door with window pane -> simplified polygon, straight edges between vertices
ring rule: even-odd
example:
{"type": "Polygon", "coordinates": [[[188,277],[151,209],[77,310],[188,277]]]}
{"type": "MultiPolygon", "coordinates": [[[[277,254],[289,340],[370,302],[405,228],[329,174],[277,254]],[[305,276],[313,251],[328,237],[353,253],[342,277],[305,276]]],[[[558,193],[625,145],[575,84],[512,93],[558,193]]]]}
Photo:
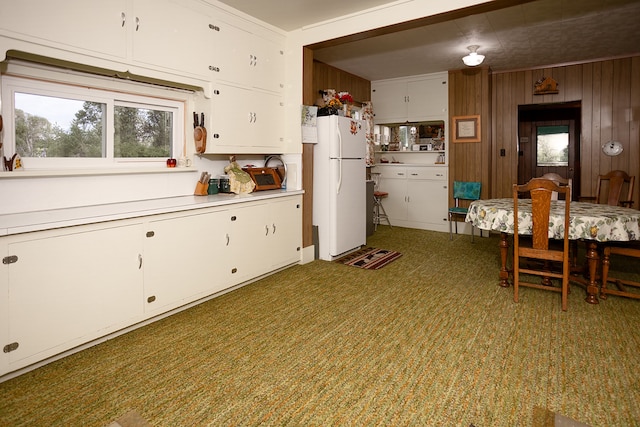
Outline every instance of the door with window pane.
{"type": "Polygon", "coordinates": [[[563,177],[572,179],[572,197],[575,201],[580,194],[580,167],[579,163],[580,137],[580,112],[579,103],[568,103],[566,104],[556,104],[521,106],[519,111],[518,160],[518,184],[524,184],[532,178],[541,176],[547,173],[556,173],[563,177]]]}

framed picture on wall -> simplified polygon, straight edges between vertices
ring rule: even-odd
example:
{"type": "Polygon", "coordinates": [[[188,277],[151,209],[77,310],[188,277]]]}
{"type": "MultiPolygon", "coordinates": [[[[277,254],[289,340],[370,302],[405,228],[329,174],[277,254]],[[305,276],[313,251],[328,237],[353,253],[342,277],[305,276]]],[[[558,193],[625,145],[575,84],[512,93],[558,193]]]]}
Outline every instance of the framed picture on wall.
{"type": "Polygon", "coordinates": [[[453,133],[452,142],[456,143],[471,142],[481,142],[480,135],[481,130],[480,123],[480,115],[469,115],[467,116],[456,116],[452,117],[453,125],[453,133]]]}

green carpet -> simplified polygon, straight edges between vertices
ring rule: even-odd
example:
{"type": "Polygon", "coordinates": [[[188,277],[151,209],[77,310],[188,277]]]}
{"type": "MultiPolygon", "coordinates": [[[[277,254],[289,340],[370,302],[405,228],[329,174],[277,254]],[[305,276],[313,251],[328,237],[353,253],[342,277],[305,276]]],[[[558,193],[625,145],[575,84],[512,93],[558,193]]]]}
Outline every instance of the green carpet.
{"type": "Polygon", "coordinates": [[[296,266],[205,303],[0,384],[0,426],[105,426],[132,410],[153,426],[476,426],[532,426],[535,407],[593,426],[640,426],[640,327],[640,301],[611,296],[597,306],[584,303],[584,289],[572,286],[567,313],[560,310],[560,294],[523,288],[518,305],[513,302],[513,290],[498,287],[498,237],[476,238],[473,245],[465,234],[449,240],[449,234],[381,226],[366,244],[400,252],[404,255],[381,270],[371,271],[322,260],[296,266]]]}

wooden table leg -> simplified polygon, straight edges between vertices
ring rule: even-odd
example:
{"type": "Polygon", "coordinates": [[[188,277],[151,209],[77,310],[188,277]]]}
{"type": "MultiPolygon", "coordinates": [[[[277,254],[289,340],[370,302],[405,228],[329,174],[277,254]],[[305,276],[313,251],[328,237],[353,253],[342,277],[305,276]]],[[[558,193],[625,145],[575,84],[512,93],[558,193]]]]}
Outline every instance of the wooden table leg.
{"type": "Polygon", "coordinates": [[[598,293],[597,276],[597,267],[599,259],[597,248],[597,243],[594,241],[587,241],[587,250],[586,257],[588,261],[589,277],[589,282],[587,286],[587,295],[585,301],[591,304],[598,304],[599,302],[597,295],[598,293]]]}
{"type": "Polygon", "coordinates": [[[510,287],[509,276],[509,271],[507,268],[507,261],[509,245],[508,238],[508,233],[502,232],[501,235],[501,239],[499,243],[501,262],[501,266],[499,274],[499,285],[502,287],[510,287]]]}

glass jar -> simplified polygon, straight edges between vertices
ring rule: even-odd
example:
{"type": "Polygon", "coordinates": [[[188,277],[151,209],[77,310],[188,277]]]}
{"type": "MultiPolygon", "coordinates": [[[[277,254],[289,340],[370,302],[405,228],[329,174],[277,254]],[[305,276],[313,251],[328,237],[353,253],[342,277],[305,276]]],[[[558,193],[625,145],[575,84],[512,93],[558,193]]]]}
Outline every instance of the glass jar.
{"type": "Polygon", "coordinates": [[[219,178],[219,192],[222,193],[229,193],[231,192],[230,187],[229,175],[220,175],[219,178]]]}

